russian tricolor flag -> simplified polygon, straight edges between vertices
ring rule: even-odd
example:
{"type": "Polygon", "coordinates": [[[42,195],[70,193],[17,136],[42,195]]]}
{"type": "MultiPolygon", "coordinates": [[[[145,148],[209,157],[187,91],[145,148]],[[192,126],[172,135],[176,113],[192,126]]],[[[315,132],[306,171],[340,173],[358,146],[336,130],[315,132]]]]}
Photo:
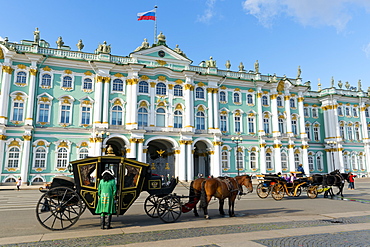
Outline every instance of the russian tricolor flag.
{"type": "Polygon", "coordinates": [[[138,21],[143,20],[156,20],[156,9],[153,9],[153,10],[145,12],[139,13],[137,14],[138,20],[138,21]]]}

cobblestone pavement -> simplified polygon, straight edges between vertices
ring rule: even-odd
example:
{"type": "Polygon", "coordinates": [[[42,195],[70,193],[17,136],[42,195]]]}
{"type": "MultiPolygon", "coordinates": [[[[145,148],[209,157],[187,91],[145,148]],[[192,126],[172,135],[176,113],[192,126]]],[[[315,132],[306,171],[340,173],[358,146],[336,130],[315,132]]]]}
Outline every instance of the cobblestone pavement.
{"type": "Polygon", "coordinates": [[[304,235],[292,237],[277,238],[258,240],[252,241],[269,247],[299,246],[308,247],[314,246],[319,247],[335,247],[339,246],[343,247],[352,246],[370,246],[370,230],[363,230],[359,231],[352,231],[326,234],[304,235]]]}
{"type": "MultiPolygon", "coordinates": [[[[17,244],[3,245],[4,246],[57,246],[99,246],[122,245],[137,243],[141,243],[174,239],[182,239],[207,236],[229,234],[251,232],[300,228],[304,231],[304,228],[311,227],[330,226],[334,224],[343,224],[348,225],[348,231],[328,234],[319,234],[303,236],[277,238],[258,240],[253,241],[266,246],[370,246],[370,230],[354,231],[350,231],[351,224],[370,223],[370,215],[366,216],[350,217],[338,218],[331,220],[295,221],[276,222],[272,223],[229,225],[225,226],[194,228],[180,229],[124,234],[119,234],[100,236],[68,239],[17,244]]],[[[217,245],[202,245],[205,246],[219,246],[217,245]]]]}

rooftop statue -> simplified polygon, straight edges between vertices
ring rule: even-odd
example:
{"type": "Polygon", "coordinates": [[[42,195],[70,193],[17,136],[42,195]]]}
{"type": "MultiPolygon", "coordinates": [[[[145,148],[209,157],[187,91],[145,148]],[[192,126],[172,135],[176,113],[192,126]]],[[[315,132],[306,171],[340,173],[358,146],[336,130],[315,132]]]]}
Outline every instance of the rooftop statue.
{"type": "Polygon", "coordinates": [[[57,41],[56,42],[58,49],[60,49],[64,44],[64,43],[61,36],[59,36],[57,41]]]}
{"type": "Polygon", "coordinates": [[[145,49],[149,48],[149,43],[148,43],[146,38],[144,38],[144,40],[141,45],[142,46],[137,47],[134,51],[135,52],[145,49]]]}
{"type": "Polygon", "coordinates": [[[80,39],[76,45],[78,49],[78,51],[81,51],[84,47],[84,45],[81,39],[80,39]]]}
{"type": "Polygon", "coordinates": [[[359,91],[363,90],[361,89],[362,85],[361,84],[361,80],[358,80],[358,91],[359,91]]]}
{"type": "Polygon", "coordinates": [[[111,50],[111,45],[107,45],[107,42],[105,41],[104,40],[103,44],[99,44],[99,45],[95,52],[98,53],[110,54],[111,50]]]}
{"type": "Polygon", "coordinates": [[[300,66],[298,66],[297,75],[297,79],[300,78],[301,78],[301,70],[300,66]]]}
{"type": "Polygon", "coordinates": [[[211,55],[210,60],[206,60],[206,67],[216,67],[216,61],[212,59],[214,58],[212,57],[211,55]]]}
{"type": "Polygon", "coordinates": [[[334,77],[332,75],[331,80],[331,87],[334,87],[334,77]]]}
{"type": "Polygon", "coordinates": [[[175,49],[174,50],[175,52],[185,57],[186,57],[185,53],[180,49],[178,44],[177,44],[175,49]]]}
{"type": "Polygon", "coordinates": [[[37,27],[36,30],[34,32],[34,43],[39,44],[40,38],[40,32],[37,27]]]}
{"type": "Polygon", "coordinates": [[[272,82],[277,82],[277,77],[275,72],[272,78],[272,82]]]}
{"type": "Polygon", "coordinates": [[[241,61],[239,67],[238,65],[239,69],[239,72],[244,72],[245,70],[244,71],[244,66],[242,62],[241,61]]]}
{"type": "Polygon", "coordinates": [[[258,75],[259,71],[259,63],[257,59],[255,63],[254,62],[255,73],[257,73],[258,75]]]}
{"type": "Polygon", "coordinates": [[[158,39],[157,44],[160,45],[166,45],[166,39],[165,35],[161,32],[160,33],[157,37],[157,41],[158,39]]]}

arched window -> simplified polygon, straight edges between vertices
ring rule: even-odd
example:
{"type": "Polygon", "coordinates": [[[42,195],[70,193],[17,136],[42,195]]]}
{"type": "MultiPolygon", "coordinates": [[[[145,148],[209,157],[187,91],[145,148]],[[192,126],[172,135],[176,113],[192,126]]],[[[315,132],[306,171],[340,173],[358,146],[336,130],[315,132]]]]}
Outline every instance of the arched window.
{"type": "Polygon", "coordinates": [[[146,108],[142,107],[138,109],[138,126],[143,127],[147,127],[148,125],[148,110],[146,108]]]}
{"type": "Polygon", "coordinates": [[[316,163],[318,171],[319,170],[323,170],[322,162],[322,158],[320,154],[316,157],[316,163]]]}
{"type": "Polygon", "coordinates": [[[166,85],[163,83],[158,83],[156,86],[156,94],[159,95],[166,95],[166,85]]]}
{"type": "Polygon", "coordinates": [[[62,147],[58,149],[57,156],[57,168],[66,168],[68,163],[68,152],[67,148],[63,147],[62,147]]]}
{"type": "Polygon", "coordinates": [[[279,107],[283,107],[283,101],[281,96],[278,96],[277,99],[277,106],[279,107]]]}
{"type": "Polygon", "coordinates": [[[234,101],[233,102],[237,104],[240,104],[241,103],[240,94],[237,92],[236,91],[233,95],[233,99],[234,101]]]}
{"type": "Polygon", "coordinates": [[[35,156],[34,167],[37,168],[45,168],[46,166],[46,151],[44,147],[38,147],[35,152],[35,156]]]}
{"type": "Polygon", "coordinates": [[[365,108],[365,117],[370,117],[369,110],[368,108],[365,108]]]}
{"type": "Polygon", "coordinates": [[[358,157],[358,165],[359,169],[364,170],[364,166],[363,157],[364,156],[360,155],[358,157]]]}
{"type": "Polygon", "coordinates": [[[220,101],[222,102],[226,102],[227,101],[226,98],[226,93],[223,91],[221,91],[220,94],[220,101]]]}
{"type": "Polygon", "coordinates": [[[311,126],[308,122],[305,126],[305,132],[307,135],[307,137],[310,141],[311,139],[311,126]]]}
{"type": "Polygon", "coordinates": [[[312,116],[313,118],[317,118],[318,116],[318,110],[315,106],[313,109],[312,107],[312,116]]]}
{"type": "Polygon", "coordinates": [[[51,75],[47,74],[43,74],[42,76],[41,85],[43,87],[51,87],[51,75]]]}
{"type": "Polygon", "coordinates": [[[123,92],[123,86],[124,84],[122,80],[120,79],[114,79],[113,82],[113,86],[112,91],[121,92],[123,92]]]}
{"type": "Polygon", "coordinates": [[[262,95],[262,105],[264,106],[268,106],[269,105],[268,102],[268,98],[265,94],[263,97],[262,95]]]}
{"type": "Polygon", "coordinates": [[[304,107],[304,117],[309,117],[309,108],[308,107],[304,107]]]}
{"type": "Polygon", "coordinates": [[[205,116],[204,112],[200,111],[198,111],[196,115],[196,129],[199,130],[205,130],[205,116]]]}
{"type": "Polygon", "coordinates": [[[196,90],[196,98],[199,99],[204,99],[205,98],[204,93],[204,89],[200,87],[197,87],[196,90]]]}
{"type": "Polygon", "coordinates": [[[92,88],[93,84],[91,79],[89,78],[85,78],[83,84],[83,90],[92,90],[92,88]]]}
{"type": "Polygon", "coordinates": [[[166,116],[165,113],[165,109],[161,108],[158,108],[156,111],[156,126],[159,127],[165,127],[165,120],[166,116]]]}
{"type": "Polygon", "coordinates": [[[320,141],[320,126],[317,124],[315,124],[313,128],[313,133],[314,141],[320,141]]]}
{"type": "Polygon", "coordinates": [[[288,168],[287,155],[285,152],[282,152],[281,155],[281,165],[283,170],[286,170],[288,168]]]}
{"type": "Polygon", "coordinates": [[[229,167],[229,156],[227,151],[222,151],[221,156],[221,161],[223,170],[224,169],[228,169],[229,167]]]}
{"type": "Polygon", "coordinates": [[[80,148],[79,151],[79,159],[84,159],[88,156],[89,150],[88,152],[88,148],[82,147],[84,148],[80,148]]]}
{"type": "Polygon", "coordinates": [[[345,123],[341,122],[339,124],[340,135],[342,139],[345,139],[345,133],[344,124],[345,123]]]}
{"type": "Polygon", "coordinates": [[[257,159],[256,154],[255,152],[251,152],[250,155],[250,168],[253,169],[257,169],[257,159]]]}
{"type": "Polygon", "coordinates": [[[290,107],[292,108],[296,108],[295,99],[294,98],[290,98],[290,107]]]}
{"type": "Polygon", "coordinates": [[[272,157],[271,153],[266,153],[266,157],[265,155],[266,161],[265,159],[266,163],[266,169],[272,169],[272,157]]]}
{"type": "Polygon", "coordinates": [[[45,181],[41,178],[39,177],[38,177],[37,177],[33,179],[32,183],[41,183],[45,181]]]}
{"type": "Polygon", "coordinates": [[[174,128],[182,128],[182,112],[178,110],[177,109],[174,113],[174,128]]]}
{"type": "Polygon", "coordinates": [[[346,116],[350,116],[350,109],[351,108],[347,107],[345,109],[346,116]]]}
{"type": "Polygon", "coordinates": [[[63,79],[62,87],[65,88],[72,88],[72,77],[68,76],[64,76],[63,79]]]}
{"type": "Polygon", "coordinates": [[[353,107],[352,113],[353,111],[353,117],[358,117],[358,112],[356,107],[353,107]]]}
{"type": "Polygon", "coordinates": [[[17,168],[19,167],[20,159],[20,149],[17,147],[11,147],[8,152],[7,163],[7,167],[10,168],[17,168]]]}
{"type": "Polygon", "coordinates": [[[149,91],[149,87],[148,82],[144,81],[140,81],[139,84],[139,93],[148,93],[149,91]]]}
{"type": "Polygon", "coordinates": [[[292,131],[294,135],[298,135],[298,124],[296,119],[292,119],[291,123],[292,127],[292,131]]]}
{"type": "Polygon", "coordinates": [[[355,140],[360,141],[361,139],[360,130],[359,126],[355,126],[354,129],[354,134],[355,140]]]}
{"type": "Polygon", "coordinates": [[[349,140],[353,140],[353,131],[352,126],[347,126],[347,132],[348,138],[349,140]]]}
{"type": "Polygon", "coordinates": [[[174,96],[182,97],[183,95],[183,87],[180,85],[175,85],[174,88],[174,96]]]}
{"type": "Polygon", "coordinates": [[[118,105],[116,105],[112,107],[112,117],[111,124],[114,125],[122,125],[122,107],[118,105]]]}
{"type": "Polygon", "coordinates": [[[18,72],[17,75],[16,79],[16,83],[21,84],[26,84],[27,76],[26,72],[20,71],[22,72],[18,72]]]}
{"type": "Polygon", "coordinates": [[[338,114],[339,116],[343,116],[343,109],[340,105],[338,108],[338,114]]]}
{"type": "Polygon", "coordinates": [[[252,105],[253,103],[253,95],[252,94],[248,94],[247,97],[247,104],[252,105]]]}
{"type": "Polygon", "coordinates": [[[14,103],[13,101],[13,107],[12,111],[13,109],[12,121],[23,121],[24,104],[24,103],[19,101],[15,101],[14,103]]]}

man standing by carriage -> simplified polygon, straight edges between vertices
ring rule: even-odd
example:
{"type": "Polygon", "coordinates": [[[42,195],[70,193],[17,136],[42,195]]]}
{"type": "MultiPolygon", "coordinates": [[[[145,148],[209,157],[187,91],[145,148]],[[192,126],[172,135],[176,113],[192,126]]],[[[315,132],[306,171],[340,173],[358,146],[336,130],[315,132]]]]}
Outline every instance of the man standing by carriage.
{"type": "Polygon", "coordinates": [[[112,214],[116,214],[116,207],[114,201],[116,193],[116,183],[114,178],[114,174],[113,170],[109,169],[102,172],[102,179],[99,184],[98,189],[98,197],[99,197],[97,206],[96,213],[101,215],[100,219],[101,229],[111,229],[111,222],[112,214]]]}

